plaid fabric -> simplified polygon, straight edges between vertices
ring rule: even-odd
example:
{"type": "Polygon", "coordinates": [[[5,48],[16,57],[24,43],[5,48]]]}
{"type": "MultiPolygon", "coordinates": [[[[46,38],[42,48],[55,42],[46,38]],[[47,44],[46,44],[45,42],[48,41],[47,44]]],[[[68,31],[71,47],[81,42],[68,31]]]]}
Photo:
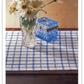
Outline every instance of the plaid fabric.
{"type": "Polygon", "coordinates": [[[78,70],[78,31],[59,31],[58,34],[58,39],[55,41],[50,42],[48,43],[38,38],[36,38],[37,44],[33,49],[27,48],[26,49],[23,45],[22,47],[21,41],[22,35],[21,36],[21,31],[6,31],[6,38],[5,36],[6,40],[6,70],[9,71],[23,70],[27,71],[32,70],[78,70]]]}

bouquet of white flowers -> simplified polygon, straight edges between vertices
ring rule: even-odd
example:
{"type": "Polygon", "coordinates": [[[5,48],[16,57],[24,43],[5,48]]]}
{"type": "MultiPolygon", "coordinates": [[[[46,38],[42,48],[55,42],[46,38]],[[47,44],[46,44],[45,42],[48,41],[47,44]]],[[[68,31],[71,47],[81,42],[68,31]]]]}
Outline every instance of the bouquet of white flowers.
{"type": "Polygon", "coordinates": [[[40,11],[45,11],[43,12],[48,13],[46,11],[41,8],[43,8],[48,5],[54,2],[57,2],[58,4],[62,3],[62,2],[58,0],[54,0],[48,3],[47,4],[45,0],[13,0],[12,3],[11,1],[9,5],[10,7],[9,13],[12,14],[13,13],[14,14],[18,11],[20,18],[20,25],[22,33],[22,45],[24,45],[26,47],[34,47],[36,45],[35,36],[35,31],[37,27],[36,23],[38,15],[39,10],[40,11]]]}

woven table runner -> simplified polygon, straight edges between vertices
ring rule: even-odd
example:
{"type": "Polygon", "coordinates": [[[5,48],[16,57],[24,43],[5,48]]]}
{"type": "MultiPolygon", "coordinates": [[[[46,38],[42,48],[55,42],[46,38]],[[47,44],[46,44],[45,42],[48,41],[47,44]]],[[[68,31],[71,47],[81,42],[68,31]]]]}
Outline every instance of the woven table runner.
{"type": "Polygon", "coordinates": [[[27,71],[44,70],[78,70],[78,31],[58,31],[58,39],[55,41],[50,42],[48,43],[36,37],[37,45],[33,48],[29,49],[31,48],[26,48],[21,44],[22,42],[22,36],[21,31],[6,31],[5,40],[6,38],[6,48],[5,46],[6,50],[6,71],[27,71]]]}

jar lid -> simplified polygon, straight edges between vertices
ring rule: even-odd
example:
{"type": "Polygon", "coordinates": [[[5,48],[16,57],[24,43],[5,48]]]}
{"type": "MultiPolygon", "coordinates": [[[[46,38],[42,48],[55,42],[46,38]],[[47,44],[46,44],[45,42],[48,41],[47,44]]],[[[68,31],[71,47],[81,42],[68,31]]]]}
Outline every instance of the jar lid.
{"type": "Polygon", "coordinates": [[[45,17],[41,17],[43,18],[39,18],[37,23],[37,27],[46,31],[47,31],[47,32],[55,29],[58,28],[58,22],[45,17]]]}

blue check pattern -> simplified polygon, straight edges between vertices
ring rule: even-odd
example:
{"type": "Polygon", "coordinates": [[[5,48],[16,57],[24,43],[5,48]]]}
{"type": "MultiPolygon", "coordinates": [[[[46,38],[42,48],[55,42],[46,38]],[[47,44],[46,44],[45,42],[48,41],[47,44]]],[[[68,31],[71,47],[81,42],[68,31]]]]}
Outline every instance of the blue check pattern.
{"type": "Polygon", "coordinates": [[[78,31],[58,31],[58,39],[55,41],[50,42],[48,43],[36,37],[37,44],[34,48],[30,49],[31,48],[26,48],[21,44],[22,40],[21,41],[22,37],[21,31],[6,31],[5,40],[6,38],[6,71],[20,71],[22,70],[27,71],[44,70],[78,70],[78,31]]]}

